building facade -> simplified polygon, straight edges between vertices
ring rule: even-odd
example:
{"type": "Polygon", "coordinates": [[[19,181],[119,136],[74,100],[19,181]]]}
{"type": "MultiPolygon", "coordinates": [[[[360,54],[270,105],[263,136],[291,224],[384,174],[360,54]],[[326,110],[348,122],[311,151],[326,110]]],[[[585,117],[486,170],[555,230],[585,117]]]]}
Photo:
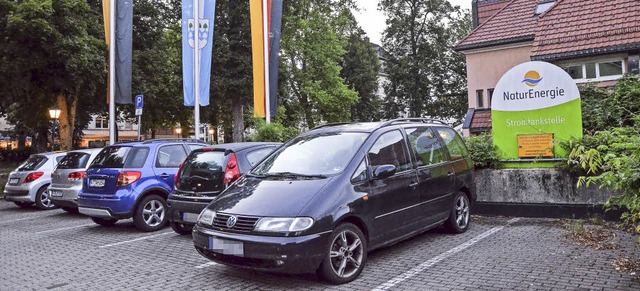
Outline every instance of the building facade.
{"type": "Polygon", "coordinates": [[[491,105],[493,90],[503,74],[516,65],[530,61],[544,61],[553,63],[565,69],[579,85],[592,83],[597,86],[611,86],[624,75],[630,73],[638,73],[638,63],[640,52],[640,1],[636,0],[498,0],[472,0],[474,30],[456,45],[455,49],[466,55],[468,82],[468,97],[469,109],[463,126],[465,136],[491,131],[491,105]]]}

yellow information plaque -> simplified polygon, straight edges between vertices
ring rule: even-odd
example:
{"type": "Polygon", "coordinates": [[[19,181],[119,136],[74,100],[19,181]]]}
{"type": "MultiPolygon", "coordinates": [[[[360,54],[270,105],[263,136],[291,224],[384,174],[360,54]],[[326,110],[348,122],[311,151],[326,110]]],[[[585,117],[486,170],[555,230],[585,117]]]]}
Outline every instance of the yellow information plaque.
{"type": "Polygon", "coordinates": [[[522,134],[517,136],[518,144],[518,152],[519,158],[554,158],[553,145],[553,141],[554,137],[553,134],[522,134]]]}

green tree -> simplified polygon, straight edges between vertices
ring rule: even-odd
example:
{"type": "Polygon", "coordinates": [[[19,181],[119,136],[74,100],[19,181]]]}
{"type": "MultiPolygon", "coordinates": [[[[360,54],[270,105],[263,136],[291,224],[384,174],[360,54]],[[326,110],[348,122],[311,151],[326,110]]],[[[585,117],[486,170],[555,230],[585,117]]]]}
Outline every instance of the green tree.
{"type": "Polygon", "coordinates": [[[68,150],[72,148],[77,116],[85,117],[90,114],[90,110],[104,92],[104,77],[106,73],[105,45],[98,15],[85,0],[34,0],[18,1],[0,0],[0,93],[0,113],[9,113],[8,120],[12,123],[36,136],[37,151],[46,150],[47,129],[49,125],[47,109],[54,104],[61,109],[60,122],[60,133],[61,149],[68,150]],[[84,111],[77,111],[80,106],[84,111]]]}
{"type": "Polygon", "coordinates": [[[358,99],[357,92],[348,88],[340,74],[346,40],[340,32],[351,3],[343,0],[299,0],[295,1],[285,1],[283,11],[282,45],[281,56],[284,67],[280,74],[286,74],[284,86],[287,90],[282,102],[286,109],[286,114],[301,113],[301,118],[307,127],[311,128],[322,121],[332,122],[347,121],[351,119],[351,109],[358,99]]]}
{"type": "Polygon", "coordinates": [[[349,12],[346,16],[347,30],[345,34],[347,41],[345,49],[346,51],[342,63],[341,77],[345,79],[345,84],[351,89],[356,91],[359,96],[359,100],[351,110],[351,120],[356,121],[375,121],[381,119],[381,110],[380,112],[381,101],[377,93],[379,86],[378,81],[380,70],[380,63],[377,52],[363,30],[359,26],[352,14],[349,12]]]}
{"type": "Polygon", "coordinates": [[[464,68],[464,58],[452,50],[453,44],[466,34],[470,22],[468,13],[462,13],[458,6],[454,7],[446,0],[381,0],[378,7],[387,15],[387,26],[383,34],[383,46],[390,54],[385,66],[385,71],[389,77],[389,82],[385,87],[386,98],[383,103],[385,118],[392,118],[405,114],[412,116],[425,116],[443,118],[461,118],[466,108],[466,94],[464,94],[466,85],[466,72],[464,68]]]}

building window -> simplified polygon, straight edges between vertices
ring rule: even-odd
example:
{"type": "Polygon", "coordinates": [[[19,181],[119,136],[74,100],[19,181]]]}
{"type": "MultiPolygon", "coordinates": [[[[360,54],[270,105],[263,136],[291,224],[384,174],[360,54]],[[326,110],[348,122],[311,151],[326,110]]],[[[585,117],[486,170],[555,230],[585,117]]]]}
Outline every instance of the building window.
{"type": "Polygon", "coordinates": [[[476,94],[477,108],[484,108],[483,97],[483,90],[476,90],[476,94]]]}
{"type": "Polygon", "coordinates": [[[563,67],[566,72],[578,83],[586,82],[603,81],[615,80],[621,78],[625,72],[622,60],[612,60],[610,61],[590,62],[588,63],[568,65],[563,67]]]}
{"type": "Polygon", "coordinates": [[[95,128],[98,129],[107,129],[109,124],[109,121],[107,117],[96,117],[95,124],[95,128]]]}
{"type": "Polygon", "coordinates": [[[489,90],[488,88],[488,99],[489,97],[488,107],[491,107],[493,94],[494,90],[494,88],[490,88],[489,90]]]}

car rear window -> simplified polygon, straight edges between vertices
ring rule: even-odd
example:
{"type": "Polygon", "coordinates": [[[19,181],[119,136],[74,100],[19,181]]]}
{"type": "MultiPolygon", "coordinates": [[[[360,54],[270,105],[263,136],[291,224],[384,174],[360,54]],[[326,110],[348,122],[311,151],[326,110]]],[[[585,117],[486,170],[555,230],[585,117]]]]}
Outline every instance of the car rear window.
{"type": "Polygon", "coordinates": [[[215,172],[219,172],[223,171],[226,166],[224,163],[225,159],[224,152],[220,151],[208,151],[206,152],[194,152],[188,156],[183,165],[181,169],[180,176],[181,177],[191,176],[197,173],[215,172]]]}
{"type": "Polygon", "coordinates": [[[260,149],[247,153],[246,158],[252,168],[254,166],[275,149],[275,145],[274,147],[269,147],[260,149]]]}
{"type": "Polygon", "coordinates": [[[143,167],[149,152],[149,148],[147,147],[110,146],[104,149],[97,155],[90,167],[93,168],[139,168],[143,167]]]}
{"type": "Polygon", "coordinates": [[[17,170],[20,171],[30,171],[38,169],[41,166],[49,159],[44,156],[38,155],[33,155],[28,158],[24,163],[19,166],[17,170]]]}
{"type": "Polygon", "coordinates": [[[66,154],[58,164],[57,169],[76,169],[85,168],[89,159],[90,155],[86,153],[78,152],[74,152],[66,154]]]}

